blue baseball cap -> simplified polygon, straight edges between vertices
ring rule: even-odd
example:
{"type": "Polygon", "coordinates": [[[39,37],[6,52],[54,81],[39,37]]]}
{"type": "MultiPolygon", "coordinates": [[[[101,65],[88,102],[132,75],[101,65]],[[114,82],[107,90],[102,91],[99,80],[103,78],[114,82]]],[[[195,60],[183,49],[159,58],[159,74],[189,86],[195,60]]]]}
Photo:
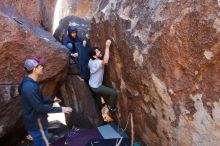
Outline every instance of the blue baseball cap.
{"type": "Polygon", "coordinates": [[[24,64],[24,68],[28,71],[32,71],[33,69],[39,65],[41,65],[45,64],[45,60],[43,58],[39,59],[35,58],[33,59],[26,59],[24,64]]]}

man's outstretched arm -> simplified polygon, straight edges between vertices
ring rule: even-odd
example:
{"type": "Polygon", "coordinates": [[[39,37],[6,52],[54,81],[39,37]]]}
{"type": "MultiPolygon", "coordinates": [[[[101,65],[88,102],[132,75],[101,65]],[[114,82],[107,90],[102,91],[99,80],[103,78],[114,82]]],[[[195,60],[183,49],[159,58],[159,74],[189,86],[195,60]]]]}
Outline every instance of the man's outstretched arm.
{"type": "Polygon", "coordinates": [[[102,65],[107,65],[109,60],[109,49],[111,44],[111,40],[107,40],[105,46],[105,52],[104,57],[102,63],[102,65]]]}

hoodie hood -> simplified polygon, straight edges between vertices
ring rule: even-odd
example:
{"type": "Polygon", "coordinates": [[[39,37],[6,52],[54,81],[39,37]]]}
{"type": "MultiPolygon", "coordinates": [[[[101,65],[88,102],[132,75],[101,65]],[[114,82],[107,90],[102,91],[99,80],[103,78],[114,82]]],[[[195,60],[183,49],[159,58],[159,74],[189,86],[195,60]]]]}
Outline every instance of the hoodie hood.
{"type": "Polygon", "coordinates": [[[78,30],[77,27],[73,26],[69,26],[68,29],[68,36],[71,37],[71,33],[73,32],[76,32],[77,34],[78,30]]]}

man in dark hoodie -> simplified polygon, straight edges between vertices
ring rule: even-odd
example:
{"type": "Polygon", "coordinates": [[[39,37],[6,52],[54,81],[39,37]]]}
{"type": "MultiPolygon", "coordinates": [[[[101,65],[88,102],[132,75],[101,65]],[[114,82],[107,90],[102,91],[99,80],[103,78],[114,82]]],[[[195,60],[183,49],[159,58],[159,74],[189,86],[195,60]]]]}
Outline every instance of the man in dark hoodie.
{"type": "Polygon", "coordinates": [[[86,39],[81,39],[83,38],[78,37],[78,29],[74,26],[69,26],[68,29],[68,35],[64,37],[62,43],[69,49],[70,49],[71,56],[74,61],[79,64],[80,70],[81,78],[87,81],[89,80],[89,72],[88,65],[87,67],[90,58],[89,57],[89,53],[90,47],[87,42],[86,39]]]}
{"type": "Polygon", "coordinates": [[[81,44],[82,46],[82,42],[83,40],[79,37],[78,36],[78,31],[77,27],[73,26],[69,26],[68,29],[68,34],[65,36],[64,37],[62,41],[63,45],[64,45],[68,48],[70,49],[71,56],[75,58],[79,57],[78,56],[79,50],[78,50],[80,46],[81,44]]]}
{"type": "Polygon", "coordinates": [[[67,113],[72,112],[72,108],[68,107],[53,107],[48,104],[58,101],[59,102],[61,101],[57,98],[53,99],[52,98],[48,98],[43,95],[39,85],[37,81],[38,81],[39,76],[43,74],[43,66],[42,66],[44,62],[41,58],[41,60],[31,59],[27,59],[25,62],[24,67],[26,71],[28,74],[28,76],[24,78],[20,85],[18,90],[20,95],[22,96],[21,104],[24,120],[24,124],[25,128],[32,137],[33,137],[35,146],[44,146],[48,145],[47,142],[48,142],[46,137],[48,136],[47,123],[47,113],[56,113],[60,112],[67,113]]]}

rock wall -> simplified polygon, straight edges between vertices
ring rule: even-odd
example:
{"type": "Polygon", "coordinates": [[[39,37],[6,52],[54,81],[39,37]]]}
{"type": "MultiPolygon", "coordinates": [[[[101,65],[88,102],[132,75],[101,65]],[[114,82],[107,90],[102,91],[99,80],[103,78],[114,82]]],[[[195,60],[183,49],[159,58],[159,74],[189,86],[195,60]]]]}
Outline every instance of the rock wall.
{"type": "Polygon", "coordinates": [[[0,59],[1,63],[0,68],[0,117],[0,141],[1,145],[13,145],[24,136],[25,132],[23,126],[23,121],[20,106],[20,98],[18,95],[17,88],[22,79],[25,75],[25,72],[23,66],[25,59],[35,56],[36,57],[43,57],[46,61],[44,68],[44,76],[40,80],[44,92],[48,97],[54,96],[57,88],[58,83],[62,81],[66,74],[67,69],[67,65],[68,59],[67,50],[54,39],[51,34],[38,27],[37,27],[25,19],[17,15],[12,16],[12,15],[0,11],[0,59]]]}
{"type": "Polygon", "coordinates": [[[43,27],[46,30],[51,32],[52,30],[54,14],[56,4],[56,0],[14,0],[1,0],[0,6],[0,10],[5,12],[6,13],[11,16],[16,15],[22,16],[23,17],[30,21],[32,23],[39,27],[43,27]]]}
{"type": "Polygon", "coordinates": [[[98,9],[99,4],[103,1],[100,0],[67,0],[67,2],[69,6],[69,11],[68,15],[71,16],[75,16],[83,18],[90,19],[94,16],[93,15],[98,9]]]}
{"type": "MultiPolygon", "coordinates": [[[[119,111],[116,115],[118,121],[123,128],[126,123],[129,113],[132,113],[134,118],[134,132],[136,140],[142,143],[142,145],[163,146],[169,145],[174,146],[178,145],[183,146],[195,145],[208,146],[206,145],[218,146],[220,142],[220,120],[219,115],[220,104],[219,100],[220,80],[219,76],[220,62],[219,57],[220,53],[219,48],[220,17],[218,4],[217,0],[206,0],[202,1],[196,0],[146,0],[125,0],[121,1],[113,0],[88,0],[84,1],[78,0],[66,0],[61,3],[62,5],[59,18],[63,19],[67,16],[76,16],[89,19],[93,18],[91,22],[91,38],[93,46],[103,47],[106,39],[110,38],[114,41],[111,50],[111,58],[110,63],[106,69],[105,84],[112,86],[117,89],[118,95],[117,107],[119,111]]],[[[0,60],[2,64],[0,67],[0,96],[0,118],[0,142],[2,144],[8,144],[13,141],[5,141],[5,139],[13,137],[19,138],[14,131],[18,131],[22,132],[21,116],[19,112],[15,114],[14,110],[19,111],[19,97],[17,97],[17,84],[25,74],[22,68],[25,57],[35,55],[45,57],[48,63],[45,67],[45,75],[41,80],[45,93],[49,96],[53,96],[57,85],[63,77],[63,72],[67,63],[65,49],[57,43],[50,35],[34,25],[43,27],[47,30],[52,31],[53,19],[54,12],[56,8],[56,1],[50,0],[33,0],[29,1],[19,0],[2,0],[0,6],[0,22],[1,27],[0,34],[0,60]]],[[[63,88],[72,88],[71,92],[62,92],[72,98],[69,94],[76,92],[70,85],[76,78],[70,78],[63,88]]],[[[86,102],[75,99],[77,103],[85,105],[86,102]]]]}
{"type": "Polygon", "coordinates": [[[103,119],[100,111],[99,110],[91,92],[87,84],[82,80],[80,76],[76,75],[68,75],[68,76],[65,83],[61,85],[60,92],[60,93],[65,100],[65,105],[68,106],[72,107],[73,111],[71,114],[66,115],[66,121],[69,126],[74,126],[82,128],[90,128],[99,126],[103,123],[103,119]]]}
{"type": "Polygon", "coordinates": [[[11,15],[19,15],[26,18],[28,20],[34,24],[40,27],[42,27],[46,30],[50,32],[53,32],[54,23],[58,22],[59,24],[59,20],[63,19],[69,16],[76,16],[82,18],[88,19],[92,18],[92,14],[96,11],[97,7],[97,3],[101,2],[99,1],[101,0],[83,0],[85,1],[77,0],[28,0],[30,1],[22,0],[1,0],[0,6],[0,10],[11,15]]]}
{"type": "Polygon", "coordinates": [[[32,0],[28,1],[24,0],[2,0],[0,6],[1,11],[3,11],[9,15],[19,15],[25,17],[36,25],[40,26],[41,22],[40,7],[40,1],[38,0],[32,0]]]}
{"type": "MultiPolygon", "coordinates": [[[[67,57],[68,59],[67,49],[54,39],[51,33],[44,31],[43,29],[50,31],[52,31],[54,11],[57,3],[53,0],[33,0],[29,1],[17,0],[2,0],[0,6],[0,59],[1,63],[0,68],[0,118],[0,143],[4,146],[14,145],[24,137],[25,133],[20,105],[20,97],[18,96],[17,87],[20,82],[25,75],[25,72],[23,68],[23,64],[25,59],[33,56],[38,57],[42,57],[46,60],[46,64],[44,67],[44,75],[40,80],[44,94],[49,97],[52,97],[58,94],[59,87],[62,85],[62,95],[65,95],[64,101],[66,105],[72,106],[74,110],[70,117],[67,116],[67,122],[71,127],[73,123],[83,128],[100,125],[103,121],[101,115],[97,109],[91,94],[85,82],[76,77],[68,77],[69,80],[66,80],[68,62],[67,57]],[[93,104],[87,106],[88,102],[93,104]],[[76,85],[72,85],[73,82],[76,85]],[[66,90],[70,88],[72,90],[66,90]]],[[[69,6],[66,0],[61,8],[69,6]]],[[[86,30],[88,32],[87,27],[86,30]]]]}
{"type": "Polygon", "coordinates": [[[220,48],[219,40],[220,36],[220,16],[219,12],[220,8],[216,0],[195,1],[187,0],[180,1],[176,0],[141,0],[129,1],[103,0],[92,21],[91,26],[91,41],[94,46],[103,47],[106,39],[111,38],[113,41],[113,46],[110,51],[110,63],[106,69],[106,84],[115,87],[118,93],[118,99],[117,106],[119,110],[117,117],[122,128],[126,123],[128,113],[132,113],[134,118],[134,128],[135,138],[144,145],[159,146],[185,146],[196,145],[205,146],[209,145],[216,146],[220,145],[220,120],[219,115],[220,104],[219,100],[220,82],[220,48]]]}

